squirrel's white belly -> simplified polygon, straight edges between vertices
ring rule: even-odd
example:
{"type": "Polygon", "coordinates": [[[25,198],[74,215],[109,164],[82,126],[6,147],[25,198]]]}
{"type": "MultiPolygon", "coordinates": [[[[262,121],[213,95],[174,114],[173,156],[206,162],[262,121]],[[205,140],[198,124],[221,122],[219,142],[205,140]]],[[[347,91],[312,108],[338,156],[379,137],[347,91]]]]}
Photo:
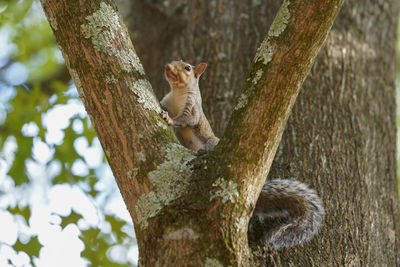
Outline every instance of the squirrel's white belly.
{"type": "Polygon", "coordinates": [[[167,110],[171,118],[173,118],[183,113],[186,101],[186,95],[181,95],[169,94],[165,99],[163,104],[167,110]]]}

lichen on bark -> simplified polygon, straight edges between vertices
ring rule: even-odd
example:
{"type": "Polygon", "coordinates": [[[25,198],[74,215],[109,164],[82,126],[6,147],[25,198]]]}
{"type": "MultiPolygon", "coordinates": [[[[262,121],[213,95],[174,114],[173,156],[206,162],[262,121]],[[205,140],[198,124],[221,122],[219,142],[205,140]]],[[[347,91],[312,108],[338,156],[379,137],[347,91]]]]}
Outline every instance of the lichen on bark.
{"type": "Polygon", "coordinates": [[[204,267],[223,267],[223,266],[217,259],[211,258],[206,258],[206,260],[204,264],[204,267]]]}
{"type": "Polygon", "coordinates": [[[245,107],[248,102],[248,96],[244,93],[242,93],[239,97],[236,104],[234,108],[234,110],[238,110],[243,108],[244,107],[245,107]]]}
{"type": "Polygon", "coordinates": [[[254,62],[262,61],[263,64],[266,65],[271,61],[275,52],[276,48],[275,46],[271,44],[267,36],[263,41],[260,46],[257,50],[255,57],[254,62]]]}
{"type": "Polygon", "coordinates": [[[272,37],[276,37],[280,35],[285,29],[287,24],[290,17],[290,13],[288,7],[290,3],[288,0],[285,0],[277,14],[272,24],[268,33],[268,36],[272,37]]]}
{"type": "Polygon", "coordinates": [[[170,229],[168,228],[164,231],[167,232],[163,235],[163,239],[168,240],[190,240],[199,238],[199,233],[196,232],[191,228],[187,226],[185,226],[178,229],[170,229]]]}
{"type": "Polygon", "coordinates": [[[232,202],[230,203],[235,203],[237,198],[239,197],[239,195],[237,189],[237,185],[234,181],[229,181],[221,177],[220,177],[213,184],[212,183],[213,187],[219,188],[210,196],[210,201],[218,197],[222,197],[221,198],[222,203],[226,203],[228,201],[232,202]]]}
{"type": "Polygon", "coordinates": [[[138,221],[142,227],[147,227],[147,221],[148,219],[157,215],[160,210],[174,200],[181,196],[190,183],[190,176],[192,171],[187,164],[190,161],[195,158],[194,152],[185,148],[177,143],[171,143],[165,147],[165,161],[158,165],[155,170],[149,172],[148,175],[154,186],[154,190],[147,194],[143,193],[139,198],[136,205],[136,209],[138,216],[138,221]]]}
{"type": "MultiPolygon", "coordinates": [[[[117,34],[122,28],[119,15],[113,8],[113,7],[101,1],[99,10],[88,16],[86,18],[87,23],[81,25],[82,32],[85,38],[91,39],[92,44],[96,49],[109,55],[110,56],[115,56],[121,63],[125,71],[130,72],[134,70],[143,76],[145,73],[142,65],[138,57],[131,47],[121,49],[122,47],[116,50],[113,44],[122,36],[117,34]]],[[[129,38],[124,33],[123,38],[129,38]]]]}
{"type": "Polygon", "coordinates": [[[153,110],[158,113],[162,112],[161,111],[161,108],[153,93],[152,94],[152,89],[150,83],[145,79],[139,79],[134,82],[132,87],[130,88],[133,92],[138,98],[137,97],[137,102],[142,104],[145,109],[153,110]]]}
{"type": "Polygon", "coordinates": [[[270,40],[274,37],[278,37],[286,28],[289,19],[291,15],[290,14],[288,7],[290,3],[288,0],[285,0],[278,12],[271,26],[267,36],[263,41],[261,45],[258,49],[255,58],[254,62],[261,61],[262,59],[263,64],[266,65],[270,62],[276,50],[276,44],[270,40]]]}

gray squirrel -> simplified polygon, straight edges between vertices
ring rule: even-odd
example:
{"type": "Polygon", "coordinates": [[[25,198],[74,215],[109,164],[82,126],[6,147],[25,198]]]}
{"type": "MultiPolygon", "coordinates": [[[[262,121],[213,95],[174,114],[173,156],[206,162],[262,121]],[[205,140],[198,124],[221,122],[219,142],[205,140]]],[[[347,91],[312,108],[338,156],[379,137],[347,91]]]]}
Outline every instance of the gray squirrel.
{"type": "Polygon", "coordinates": [[[305,184],[292,180],[275,179],[266,181],[264,184],[251,219],[249,223],[248,234],[250,242],[258,242],[261,240],[274,249],[279,249],[294,246],[311,240],[314,236],[321,229],[324,211],[321,201],[313,189],[308,188],[305,184]]]}
{"type": "MultiPolygon", "coordinates": [[[[260,241],[275,249],[294,246],[311,240],[321,227],[324,213],[321,200],[314,191],[298,181],[277,179],[268,181],[264,184],[248,227],[248,233],[249,241],[255,243],[260,241]]],[[[204,114],[199,86],[199,78],[207,66],[204,62],[194,66],[182,61],[173,61],[165,66],[165,78],[169,82],[171,90],[161,101],[161,105],[164,110],[160,113],[162,117],[172,127],[178,139],[183,146],[196,151],[201,149],[206,150],[211,150],[219,143],[219,138],[215,136],[207,119],[204,114]]]]}
{"type": "Polygon", "coordinates": [[[160,102],[163,109],[167,111],[162,111],[161,115],[173,129],[175,134],[182,145],[188,148],[196,151],[201,149],[206,150],[212,150],[220,140],[214,134],[202,108],[202,101],[198,82],[201,75],[207,66],[204,62],[199,64],[195,67],[182,61],[174,61],[166,65],[165,70],[165,76],[170,85],[171,90],[160,102]]]}

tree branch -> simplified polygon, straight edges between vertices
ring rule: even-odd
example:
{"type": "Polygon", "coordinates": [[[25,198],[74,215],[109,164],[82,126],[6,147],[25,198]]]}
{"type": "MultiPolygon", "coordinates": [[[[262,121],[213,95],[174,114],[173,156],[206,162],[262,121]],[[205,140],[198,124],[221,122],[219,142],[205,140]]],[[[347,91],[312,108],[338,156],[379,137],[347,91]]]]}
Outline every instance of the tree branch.
{"type": "Polygon", "coordinates": [[[225,133],[214,154],[222,154],[224,163],[213,167],[220,173],[227,173],[229,178],[238,184],[238,194],[246,196],[249,205],[254,206],[269,170],[288,118],[301,86],[309,71],[343,3],[343,0],[305,1],[289,1],[285,0],[280,9],[267,35],[258,50],[248,73],[245,84],[241,92],[225,133]]]}
{"type": "Polygon", "coordinates": [[[164,155],[173,148],[177,141],[172,132],[163,120],[159,117],[160,107],[145,76],[143,68],[129,38],[128,32],[121,19],[113,1],[93,1],[89,2],[71,1],[43,0],[42,5],[61,49],[70,73],[93,124],[132,217],[135,224],[139,225],[149,215],[137,214],[136,204],[144,192],[148,193],[154,190],[155,184],[150,178],[150,171],[154,170],[155,166],[165,161],[164,155]]]}

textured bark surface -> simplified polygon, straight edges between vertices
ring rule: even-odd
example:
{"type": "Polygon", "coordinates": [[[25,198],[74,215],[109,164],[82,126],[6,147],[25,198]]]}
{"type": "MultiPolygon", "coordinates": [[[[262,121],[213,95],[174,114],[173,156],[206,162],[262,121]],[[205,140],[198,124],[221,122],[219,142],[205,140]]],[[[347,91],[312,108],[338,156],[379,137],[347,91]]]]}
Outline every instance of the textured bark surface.
{"type": "MultiPolygon", "coordinates": [[[[394,49],[398,10],[398,0],[382,1],[359,0],[346,2],[318,59],[305,83],[293,110],[268,178],[295,178],[308,184],[322,197],[326,212],[323,232],[307,246],[277,252],[269,251],[264,254],[267,262],[278,265],[295,265],[398,266],[400,262],[399,225],[399,213],[396,188],[395,137],[394,49]]],[[[159,98],[167,89],[167,84],[160,73],[165,62],[178,58],[194,62],[204,61],[211,63],[201,84],[202,93],[205,100],[203,105],[217,132],[221,136],[251,61],[279,6],[282,1],[192,1],[186,6],[184,1],[152,1],[140,0],[141,7],[121,9],[128,12],[128,22],[136,41],[136,46],[159,98]],[[172,19],[180,18],[177,29],[157,31],[158,24],[172,24],[172,19]],[[156,52],[146,49],[144,33],[150,34],[156,52]],[[162,23],[150,19],[152,12],[170,15],[163,17],[162,23]],[[170,36],[165,42],[158,42],[162,36],[170,36]],[[148,17],[138,17],[143,11],[148,12],[148,17]],[[213,28],[213,38],[208,37],[213,28]],[[170,3],[167,8],[161,3],[170,3]],[[157,57],[151,56],[160,51],[157,57]]]]}
{"type": "Polygon", "coordinates": [[[396,175],[395,63],[394,58],[399,1],[362,1],[347,1],[335,22],[325,46],[305,83],[294,108],[270,173],[269,178],[281,177],[285,178],[296,177],[314,187],[321,196],[326,209],[325,226],[321,235],[309,246],[276,254],[275,261],[289,265],[293,264],[305,266],[313,262],[319,265],[352,266],[400,266],[399,225],[400,221],[398,203],[396,175]]]}

